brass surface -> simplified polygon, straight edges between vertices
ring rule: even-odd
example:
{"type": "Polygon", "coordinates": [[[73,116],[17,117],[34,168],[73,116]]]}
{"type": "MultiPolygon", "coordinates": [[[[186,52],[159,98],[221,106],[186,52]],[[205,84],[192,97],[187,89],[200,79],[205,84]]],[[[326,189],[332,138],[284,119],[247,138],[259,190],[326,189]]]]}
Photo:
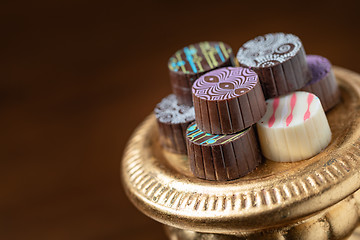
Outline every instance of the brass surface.
{"type": "Polygon", "coordinates": [[[159,144],[155,117],[151,114],[136,131],[129,142],[123,158],[122,167],[122,180],[128,196],[135,206],[147,215],[168,226],[167,231],[171,239],[260,239],[295,239],[332,239],[341,239],[347,237],[357,225],[359,217],[357,195],[352,194],[360,188],[360,141],[359,115],[360,103],[360,76],[350,71],[336,67],[334,71],[339,83],[342,95],[341,103],[326,114],[333,134],[331,144],[323,151],[311,159],[294,163],[278,163],[266,160],[264,164],[245,177],[237,180],[226,182],[214,182],[198,179],[192,176],[188,166],[187,157],[170,153],[162,150],[159,144]],[[232,235],[227,237],[218,234],[232,235]]]}
{"type": "MultiPolygon", "coordinates": [[[[359,214],[358,210],[360,206],[360,190],[334,205],[309,217],[294,223],[288,223],[282,226],[278,226],[266,229],[262,229],[250,231],[243,231],[237,234],[232,235],[228,235],[212,233],[202,233],[189,230],[185,230],[167,226],[165,226],[165,231],[171,240],[260,240],[277,240],[292,239],[313,240],[346,239],[351,234],[358,224],[359,218],[359,214]]],[[[360,240],[359,234],[356,230],[349,240],[360,240]]]]}

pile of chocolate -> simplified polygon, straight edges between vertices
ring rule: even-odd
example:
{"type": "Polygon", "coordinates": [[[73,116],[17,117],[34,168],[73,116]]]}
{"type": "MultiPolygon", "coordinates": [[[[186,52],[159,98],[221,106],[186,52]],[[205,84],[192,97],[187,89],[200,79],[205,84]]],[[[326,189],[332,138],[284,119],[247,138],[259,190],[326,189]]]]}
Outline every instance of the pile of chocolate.
{"type": "Polygon", "coordinates": [[[325,57],[305,54],[304,48],[299,38],[292,34],[274,33],[258,37],[245,43],[239,50],[235,59],[231,48],[227,44],[220,42],[202,42],[185,47],[174,54],[169,60],[168,64],[173,93],[162,100],[154,110],[159,128],[160,141],[164,149],[175,153],[188,155],[190,167],[194,175],[200,179],[223,181],[236,179],[250,173],[262,163],[262,157],[279,162],[293,162],[310,158],[322,151],[331,142],[331,131],[324,111],[328,111],[340,101],[340,93],[329,61],[325,57]]]}

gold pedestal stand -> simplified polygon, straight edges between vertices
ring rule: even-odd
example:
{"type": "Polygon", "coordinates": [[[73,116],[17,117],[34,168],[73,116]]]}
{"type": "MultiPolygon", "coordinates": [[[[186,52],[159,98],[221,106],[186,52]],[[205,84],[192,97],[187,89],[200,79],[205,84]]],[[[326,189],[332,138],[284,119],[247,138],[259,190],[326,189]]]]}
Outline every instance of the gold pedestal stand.
{"type": "Polygon", "coordinates": [[[293,239],[315,240],[330,239],[360,239],[360,231],[351,235],[359,223],[360,215],[360,180],[360,75],[344,69],[336,67],[334,71],[340,85],[342,96],[341,103],[327,114],[333,136],[330,145],[323,151],[311,159],[294,163],[278,163],[267,160],[252,173],[240,179],[227,182],[212,182],[194,178],[189,169],[187,157],[166,152],[159,146],[156,122],[154,115],[148,117],[135,132],[129,142],[123,158],[122,167],[122,180],[128,196],[137,208],[150,217],[164,224],[169,238],[173,240],[188,239],[228,240],[239,239],[276,239],[280,240],[293,239]]]}

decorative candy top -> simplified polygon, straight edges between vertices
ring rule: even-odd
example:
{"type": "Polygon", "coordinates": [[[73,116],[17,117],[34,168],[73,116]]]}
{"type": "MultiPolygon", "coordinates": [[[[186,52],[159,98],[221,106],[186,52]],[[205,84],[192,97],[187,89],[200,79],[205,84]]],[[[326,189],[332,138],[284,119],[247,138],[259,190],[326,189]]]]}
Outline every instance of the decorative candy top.
{"type": "Polygon", "coordinates": [[[321,56],[315,55],[307,55],[307,62],[312,74],[312,80],[307,85],[312,84],[324,78],[331,70],[331,64],[328,59],[325,58],[321,56]]]}
{"type": "Polygon", "coordinates": [[[265,125],[269,128],[282,128],[295,126],[301,124],[311,117],[315,113],[321,108],[321,104],[319,98],[313,94],[305,92],[298,91],[293,93],[283,96],[267,100],[267,110],[264,116],[258,123],[264,125],[265,125]]]}
{"type": "Polygon", "coordinates": [[[165,98],[158,104],[154,110],[156,117],[160,122],[164,123],[175,124],[189,122],[194,121],[195,117],[194,107],[188,107],[190,106],[180,105],[178,103],[175,94],[171,94],[165,98]]]}
{"type": "Polygon", "coordinates": [[[181,72],[185,74],[201,73],[216,68],[226,61],[231,57],[232,53],[232,49],[226,44],[222,42],[206,42],[208,41],[190,45],[178,51],[170,58],[168,62],[168,66],[171,71],[177,72],[181,72]]]}
{"type": "Polygon", "coordinates": [[[258,76],[255,72],[248,68],[236,67],[227,67],[214,70],[202,76],[194,82],[192,90],[193,94],[199,98],[212,101],[229,99],[237,97],[253,89],[258,82],[258,76]]]}
{"type": "Polygon", "coordinates": [[[273,66],[283,62],[292,57],[295,56],[302,46],[300,39],[296,36],[291,34],[279,33],[271,33],[263,36],[259,36],[254,39],[247,42],[240,48],[237,54],[237,58],[240,64],[250,67],[260,67],[260,68],[273,66]]]}
{"type": "Polygon", "coordinates": [[[186,133],[187,137],[190,141],[199,145],[218,145],[223,144],[234,141],[235,140],[241,137],[244,133],[250,129],[250,128],[245,129],[239,133],[233,134],[214,135],[209,133],[206,133],[202,131],[198,128],[196,123],[192,123],[188,128],[186,133]]]}

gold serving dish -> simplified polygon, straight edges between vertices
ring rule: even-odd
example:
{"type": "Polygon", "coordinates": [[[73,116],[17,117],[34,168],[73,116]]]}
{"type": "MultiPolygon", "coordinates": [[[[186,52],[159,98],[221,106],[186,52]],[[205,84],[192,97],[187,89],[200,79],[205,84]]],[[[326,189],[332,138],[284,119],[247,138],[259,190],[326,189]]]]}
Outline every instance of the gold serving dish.
{"type": "MultiPolygon", "coordinates": [[[[192,176],[186,156],[174,154],[163,150],[159,144],[155,115],[151,115],[140,125],[131,138],[125,151],[122,164],[122,180],[128,196],[137,208],[150,217],[166,225],[166,231],[170,239],[306,239],[343,239],[348,238],[358,224],[360,217],[360,191],[356,192],[360,187],[360,84],[360,75],[335,66],[334,71],[340,86],[342,97],[341,103],[326,114],[333,134],[331,144],[323,151],[311,159],[294,163],[279,163],[268,160],[249,175],[237,180],[226,182],[215,182],[202,180],[192,176]]],[[[358,238],[354,235],[351,240],[358,238]]]]}

